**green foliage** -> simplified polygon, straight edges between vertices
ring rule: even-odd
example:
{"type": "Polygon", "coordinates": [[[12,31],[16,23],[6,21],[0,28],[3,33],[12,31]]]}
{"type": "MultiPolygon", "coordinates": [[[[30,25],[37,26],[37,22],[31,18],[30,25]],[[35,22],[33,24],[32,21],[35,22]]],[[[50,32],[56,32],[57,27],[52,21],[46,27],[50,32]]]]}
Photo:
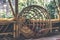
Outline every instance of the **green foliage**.
{"type": "Polygon", "coordinates": [[[52,19],[54,19],[55,9],[56,9],[56,5],[54,1],[52,1],[46,6],[48,11],[49,12],[52,19]]]}
{"type": "MultiPolygon", "coordinates": [[[[44,1],[40,0],[19,0],[18,7],[19,12],[25,7],[31,5],[41,5],[39,6],[43,5],[44,7],[44,1]]],[[[52,19],[54,18],[54,16],[56,9],[55,11],[56,7],[56,3],[53,1],[55,0],[52,1],[48,4],[46,4],[47,10],[49,13],[52,19]]],[[[13,17],[11,12],[10,11],[11,14],[7,16],[6,13],[6,12],[1,13],[3,14],[2,17],[5,18],[5,17],[9,18],[13,17]]],[[[59,4],[60,2],[59,3],[60,0],[58,0],[59,4]]],[[[48,1],[49,1],[50,0],[48,0],[48,1]]],[[[29,17],[28,16],[28,18],[29,18],[29,17]]]]}

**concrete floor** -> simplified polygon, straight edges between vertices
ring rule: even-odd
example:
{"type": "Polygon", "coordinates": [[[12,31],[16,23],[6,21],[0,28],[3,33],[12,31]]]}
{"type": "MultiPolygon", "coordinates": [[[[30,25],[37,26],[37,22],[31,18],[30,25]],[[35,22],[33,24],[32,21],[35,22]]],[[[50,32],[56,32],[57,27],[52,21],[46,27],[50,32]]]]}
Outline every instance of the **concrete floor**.
{"type": "Polygon", "coordinates": [[[54,32],[56,33],[51,33],[44,37],[43,37],[36,39],[31,39],[33,38],[29,39],[26,40],[60,40],[60,32],[54,32]]]}
{"type": "Polygon", "coordinates": [[[26,39],[29,40],[60,40],[60,35],[56,35],[48,37],[44,37],[37,39],[26,39]]]}

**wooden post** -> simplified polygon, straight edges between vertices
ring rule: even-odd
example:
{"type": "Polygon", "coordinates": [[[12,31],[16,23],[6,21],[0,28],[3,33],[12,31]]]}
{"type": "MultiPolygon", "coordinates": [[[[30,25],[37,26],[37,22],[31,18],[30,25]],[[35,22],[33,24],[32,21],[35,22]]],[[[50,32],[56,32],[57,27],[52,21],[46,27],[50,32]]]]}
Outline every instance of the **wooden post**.
{"type": "Polygon", "coordinates": [[[15,31],[16,29],[15,35],[16,39],[19,35],[18,32],[19,34],[18,27],[18,21],[17,23],[18,19],[18,16],[17,18],[18,14],[18,0],[15,0],[15,19],[16,23],[15,24],[15,31]]]}
{"type": "Polygon", "coordinates": [[[15,23],[13,29],[14,29],[13,34],[14,39],[16,37],[15,34],[16,36],[15,31],[16,33],[15,23]]]}
{"type": "Polygon", "coordinates": [[[14,11],[10,0],[8,0],[10,7],[14,16],[14,21],[15,19],[16,23],[14,23],[14,29],[13,27],[14,30],[13,35],[15,38],[18,37],[19,33],[18,35],[19,32],[18,29],[18,25],[17,20],[18,22],[18,16],[17,18],[18,14],[18,0],[15,0],[15,13],[14,11]]]}
{"type": "Polygon", "coordinates": [[[15,15],[15,13],[12,6],[11,1],[12,0],[8,0],[8,2],[10,6],[11,10],[13,14],[14,17],[15,15]]]}
{"type": "Polygon", "coordinates": [[[10,0],[8,0],[9,4],[13,14],[14,18],[14,19],[16,22],[14,24],[14,29],[13,27],[14,31],[13,34],[14,38],[17,38],[19,36],[19,32],[18,27],[19,29],[18,25],[18,21],[17,23],[18,19],[18,0],[15,0],[15,13],[14,11],[10,0]]]}
{"type": "Polygon", "coordinates": [[[15,0],[15,15],[17,18],[18,12],[18,0],[15,0]]]}
{"type": "MultiPolygon", "coordinates": [[[[13,7],[11,3],[11,0],[8,0],[9,5],[13,14],[14,18],[15,17],[15,13],[13,9],[13,7]]],[[[16,32],[15,24],[14,23],[13,32],[13,36],[15,39],[16,35],[15,37],[16,34],[15,32],[16,32]]]]}

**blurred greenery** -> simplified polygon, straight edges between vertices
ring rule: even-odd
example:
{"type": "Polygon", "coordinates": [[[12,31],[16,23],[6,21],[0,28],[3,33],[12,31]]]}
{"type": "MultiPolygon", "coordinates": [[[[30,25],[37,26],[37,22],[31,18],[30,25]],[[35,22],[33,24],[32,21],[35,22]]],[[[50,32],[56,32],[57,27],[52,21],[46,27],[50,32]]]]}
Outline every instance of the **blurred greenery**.
{"type": "MultiPolygon", "coordinates": [[[[58,4],[60,3],[57,2],[57,5],[56,6],[56,3],[55,0],[51,0],[50,1],[49,3],[49,0],[19,0],[18,5],[18,9],[20,13],[21,11],[24,7],[26,7],[30,5],[39,5],[45,7],[49,13],[52,19],[54,19],[56,15],[54,14],[59,12],[55,11],[57,10],[57,6],[58,4]]],[[[10,11],[6,13],[6,12],[3,11],[2,16],[1,13],[0,11],[0,17],[1,15],[3,19],[4,18],[6,18],[4,17],[9,18],[13,17],[11,10],[10,11]],[[7,13],[8,15],[8,16],[6,15],[7,13]],[[10,14],[8,14],[8,13],[9,13],[10,14]]],[[[58,0],[56,0],[56,1],[58,1],[58,0]]],[[[14,7],[14,6],[13,5],[13,7],[14,7]]],[[[9,7],[9,9],[10,9],[10,8],[9,7]]],[[[29,18],[29,17],[28,16],[28,18],[29,18]]]]}
{"type": "Polygon", "coordinates": [[[47,10],[49,11],[51,18],[54,18],[55,9],[56,5],[55,5],[54,1],[51,1],[47,6],[47,10]]]}
{"type": "Polygon", "coordinates": [[[55,0],[52,1],[46,6],[47,8],[48,13],[49,11],[50,16],[52,19],[57,18],[58,18],[58,13],[57,4],[55,0]]]}
{"type": "MultiPolygon", "coordinates": [[[[48,0],[44,2],[44,0],[37,0],[37,1],[36,0],[27,0],[23,2],[19,2],[19,4],[20,6],[19,6],[20,9],[19,10],[19,11],[25,7],[30,5],[39,5],[45,7],[49,13],[51,18],[54,19],[56,17],[57,18],[57,15],[55,15],[57,13],[58,14],[58,12],[56,11],[57,10],[57,6],[55,0],[50,0],[50,2],[48,2],[48,0]]],[[[28,15],[28,16],[30,16],[28,15]]],[[[57,0],[58,1],[58,0],[57,0]]],[[[33,15],[32,15],[33,16],[33,15]]],[[[29,18],[29,17],[28,18],[29,18]]]]}

